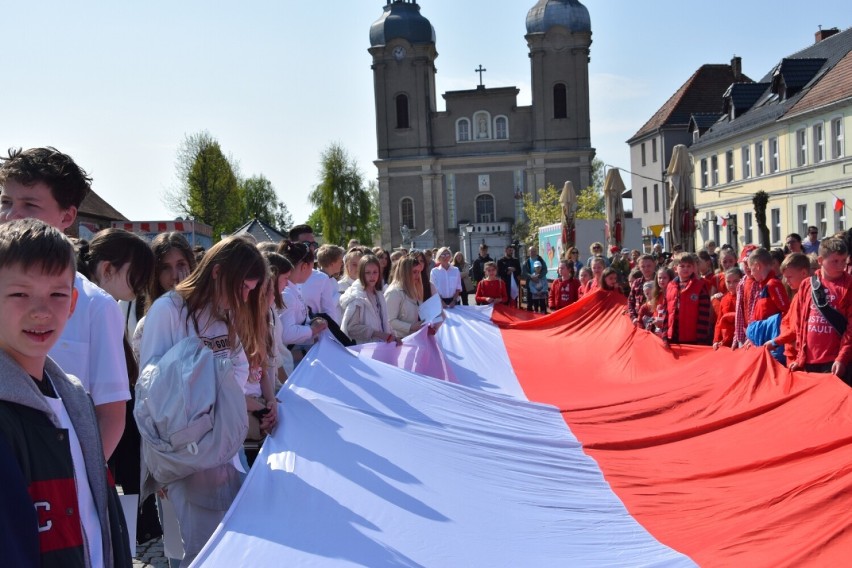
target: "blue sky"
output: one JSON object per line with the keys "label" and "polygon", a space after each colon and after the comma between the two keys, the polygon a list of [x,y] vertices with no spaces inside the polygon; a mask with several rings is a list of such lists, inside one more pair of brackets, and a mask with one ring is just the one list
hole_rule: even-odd
{"label": "blue sky", "polygon": [[[185,134],[207,129],[239,163],[242,175],[266,174],[299,223],[312,211],[306,196],[317,183],[320,153],[331,142],[341,143],[358,162],[367,179],[374,178],[375,138],[373,93],[368,34],[371,23],[379,17],[386,0],[362,0],[221,2],[217,1],[73,2],[49,1],[8,3],[2,9],[5,80],[0,88],[0,148],[52,145],[70,154],[94,176],[94,190],[134,221],[174,218],[162,201],[162,193],[176,184],[174,162],[177,148]],[[846,0],[811,2],[752,0],[682,1],[584,0],[591,14],[593,33],[590,70],[592,142],[604,163],[630,168],[625,142],[702,63],[728,63],[733,55],[742,56],[744,73],[758,80],[782,57],[812,44],[818,26],[846,28],[852,25]],[[420,0],[421,10],[437,30],[437,92],[475,87],[479,63],[486,67],[485,85],[520,87],[519,104],[529,104],[529,64],[524,36],[526,14],[535,0]]]}

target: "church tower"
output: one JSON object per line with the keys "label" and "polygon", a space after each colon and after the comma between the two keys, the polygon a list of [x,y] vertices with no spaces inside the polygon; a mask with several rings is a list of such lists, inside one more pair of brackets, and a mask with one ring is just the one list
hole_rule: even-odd
{"label": "church tower", "polygon": [[[528,12],[526,23],[531,71],[532,97],[534,113],[533,124],[534,149],[540,151],[567,149],[591,149],[589,106],[589,78],[588,67],[592,33],[589,12],[578,0],[540,0]],[[587,187],[589,180],[583,180],[580,187]]]}
{"label": "church tower", "polygon": [[373,58],[372,68],[374,77],[378,151],[379,159],[425,156],[430,153],[432,145],[431,116],[436,110],[435,77],[436,70],[434,64],[437,54],[435,46],[435,32],[429,21],[422,15],[416,0],[388,0],[382,15],[370,28],[370,52]]}

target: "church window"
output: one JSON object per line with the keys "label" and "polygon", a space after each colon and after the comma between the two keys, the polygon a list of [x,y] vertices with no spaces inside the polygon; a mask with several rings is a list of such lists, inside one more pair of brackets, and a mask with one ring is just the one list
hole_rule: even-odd
{"label": "church window", "polygon": [[553,91],[554,117],[556,119],[562,119],[567,118],[567,90],[566,85],[562,83],[559,83],[554,86]]}
{"label": "church window", "polygon": [[405,226],[410,229],[414,229],[415,225],[414,204],[413,199],[407,197],[400,200],[400,224]]}
{"label": "church window", "polygon": [[409,111],[408,98],[405,94],[396,95],[396,129],[406,129],[410,127],[409,118]]}
{"label": "church window", "polygon": [[457,141],[461,142],[470,141],[470,121],[466,118],[462,118],[457,121],[456,125],[457,131]]}
{"label": "church window", "polygon": [[493,196],[486,194],[482,194],[477,196],[475,203],[476,217],[476,222],[481,223],[490,223],[495,222],[495,205]]}
{"label": "church window", "polygon": [[508,139],[508,119],[504,116],[500,116],[495,119],[495,138],[500,139]]}

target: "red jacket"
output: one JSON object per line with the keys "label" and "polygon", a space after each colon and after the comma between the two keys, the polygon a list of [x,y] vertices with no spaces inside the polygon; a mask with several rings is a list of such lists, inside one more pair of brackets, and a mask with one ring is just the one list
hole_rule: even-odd
{"label": "red jacket", "polygon": [[494,304],[504,304],[508,302],[508,296],[504,281],[499,278],[492,280],[481,280],[477,285],[475,299],[478,305],[488,304],[487,298],[502,298]]}
{"label": "red jacket", "polygon": [[560,279],[554,281],[550,288],[549,295],[549,300],[548,304],[549,308],[554,310],[559,309],[577,301],[579,297],[580,282],[575,277],[568,280],[564,280]]}
{"label": "red jacket", "polygon": [[736,297],[735,293],[725,293],[720,302],[718,316],[716,322],[713,342],[717,343],[721,342],[723,346],[730,347],[732,344],[734,332],[734,320],[736,309]]}
{"label": "red jacket", "polygon": [[743,298],[751,298],[752,287],[757,287],[757,299],[754,304],[754,309],[749,313],[748,306],[744,306],[746,317],[746,325],[754,321],[764,320],[773,315],[779,313],[786,314],[790,304],[787,292],[783,283],[771,272],[769,276],[765,281],[759,283],[753,279],[746,279]]}
{"label": "red jacket", "polygon": [[[801,366],[809,363],[807,351],[807,326],[813,302],[810,280],[806,280],[801,285],[793,301],[795,305],[792,316],[796,337],[795,342],[785,352],[791,355],[792,359],[788,357],[788,362],[794,360]],[[840,295],[831,305],[848,320],[852,319],[852,276],[845,272],[837,286]],[[847,325],[847,329],[840,340],[840,349],[835,360],[847,365],[852,361],[852,325]],[[822,271],[817,269],[816,276],[823,282]]]}
{"label": "red jacket", "polygon": [[678,276],[670,282],[666,291],[666,298],[665,335],[671,342],[695,344],[710,344],[712,337],[710,298],[704,280],[694,276],[682,284]]}

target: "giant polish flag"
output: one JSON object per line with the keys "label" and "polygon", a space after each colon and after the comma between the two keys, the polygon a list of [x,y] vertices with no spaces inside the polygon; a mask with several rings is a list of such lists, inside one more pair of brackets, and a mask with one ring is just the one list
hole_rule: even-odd
{"label": "giant polish flag", "polygon": [[354,353],[325,338],[311,351],[280,393],[282,425],[267,441],[238,498],[195,564],[208,566],[845,566],[852,555],[852,411],[848,387],[828,376],[787,372],[759,349],[715,352],[708,348],[663,345],[656,337],[632,327],[623,313],[623,300],[601,291],[568,308],[542,318],[478,308],[452,309],[434,341],[425,331],[410,338],[402,349],[373,345]]}

